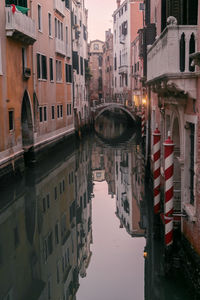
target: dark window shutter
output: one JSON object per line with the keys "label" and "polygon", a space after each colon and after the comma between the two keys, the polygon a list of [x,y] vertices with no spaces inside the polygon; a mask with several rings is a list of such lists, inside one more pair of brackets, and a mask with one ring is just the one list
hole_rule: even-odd
{"label": "dark window shutter", "polygon": [[183,72],[185,71],[185,35],[184,32],[181,36],[180,45],[180,71]]}
{"label": "dark window shutter", "polygon": [[[195,37],[193,32],[190,38],[189,47],[189,54],[191,54],[195,52]],[[193,66],[191,65],[192,61],[191,57],[190,59],[189,57],[189,70],[190,72],[194,72],[195,70],[195,66]]]}
{"label": "dark window shutter", "polygon": [[37,77],[40,78],[41,78],[41,74],[40,61],[40,54],[37,54]]}

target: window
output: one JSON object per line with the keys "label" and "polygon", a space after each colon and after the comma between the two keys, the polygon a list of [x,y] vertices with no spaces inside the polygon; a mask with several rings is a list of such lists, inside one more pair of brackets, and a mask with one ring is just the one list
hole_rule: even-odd
{"label": "window", "polygon": [[195,164],[194,163],[195,139],[195,125],[193,123],[189,123],[190,129],[190,169],[189,167],[190,171],[190,204],[194,205],[194,173],[195,175],[194,168]]}
{"label": "window", "polygon": [[[190,38],[189,47],[189,54],[191,54],[195,52],[195,38],[194,33],[192,33]],[[193,66],[191,65],[192,61],[191,57],[190,59],[189,57],[189,70],[190,72],[194,72],[195,70],[195,66]]]}
{"label": "window", "polygon": [[58,105],[57,106],[57,118],[62,118],[63,116],[63,106],[64,105],[60,104]]}
{"label": "window", "polygon": [[84,194],[84,208],[86,208],[86,191]]}
{"label": "window", "polygon": [[60,118],[60,112],[59,105],[57,105],[57,118]]}
{"label": "window", "polygon": [[37,54],[37,75],[38,79],[45,79],[46,81],[47,77],[47,60],[46,56],[42,55],[38,53]]}
{"label": "window", "polygon": [[185,71],[185,35],[186,34],[182,33],[180,43],[180,71],[183,72]]}
{"label": "window", "polygon": [[47,202],[47,207],[49,210],[50,206],[50,198],[49,193],[46,198]]}
{"label": "window", "polygon": [[83,75],[83,57],[80,57],[80,61],[81,71],[81,75]]}
{"label": "window", "polygon": [[65,0],[65,7],[69,9],[70,7],[70,5],[69,0]]}
{"label": "window", "polygon": [[58,244],[59,242],[59,233],[58,222],[55,226],[55,244]]}
{"label": "window", "polygon": [[65,73],[66,77],[66,82],[71,83],[72,83],[72,66],[67,64],[65,65],[65,69],[66,73],[65,71],[66,75]]}
{"label": "window", "polygon": [[65,183],[64,179],[62,183],[63,187],[63,192],[65,189]]}
{"label": "window", "polygon": [[99,44],[94,44],[93,49],[95,50],[99,50]]}
{"label": "window", "polygon": [[50,81],[53,81],[53,58],[49,58],[49,67],[50,77]]}
{"label": "window", "polygon": [[59,40],[63,40],[63,23],[59,21],[56,17],[55,19],[55,37],[59,39]]}
{"label": "window", "polygon": [[15,130],[14,129],[14,112],[15,111],[11,110],[8,112],[9,116],[9,131]]}
{"label": "window", "polygon": [[59,270],[59,261],[57,264],[57,283],[58,285],[60,281]]}
{"label": "window", "polygon": [[140,11],[144,11],[144,3],[139,3],[139,9]]}
{"label": "window", "polygon": [[47,239],[48,243],[48,255],[52,254],[53,250],[53,243],[52,236],[52,232],[50,232],[50,234],[48,236],[48,241]]}
{"label": "window", "polygon": [[115,53],[114,63],[114,67],[116,71],[117,69],[117,58]]}
{"label": "window", "polygon": [[78,75],[79,73],[79,59],[78,52],[77,51],[73,51],[73,60],[72,58],[73,64],[73,70],[74,68],[77,72]]}
{"label": "window", "polygon": [[83,25],[83,36],[84,40],[87,40],[87,32],[86,27],[87,26]]}
{"label": "window", "polygon": [[22,71],[24,75],[24,71],[27,66],[27,55],[26,48],[23,47],[22,50]]}
{"label": "window", "polygon": [[56,18],[55,19],[55,36],[57,39],[57,29],[58,25],[57,24],[58,22]]}
{"label": "window", "polygon": [[54,199],[57,200],[57,187],[55,187],[54,190]]}
{"label": "window", "polygon": [[69,44],[68,46],[69,42],[68,37],[69,39],[68,34],[68,27],[66,25],[66,52],[68,50]]}
{"label": "window", "polygon": [[41,73],[40,60],[40,54],[37,54],[37,75],[38,79],[41,78]]}
{"label": "window", "polygon": [[42,14],[41,7],[38,3],[38,30],[40,30],[41,32],[42,28]]}
{"label": "window", "polygon": [[61,237],[63,237],[65,233],[67,228],[66,223],[66,216],[64,213],[63,216],[61,218]]}
{"label": "window", "polygon": [[55,119],[55,106],[53,106],[51,107],[52,119]]}
{"label": "window", "polygon": [[71,115],[71,104],[67,104],[67,115]]}
{"label": "window", "polygon": [[52,18],[51,13],[48,13],[48,20],[49,32],[49,36],[52,36]]}
{"label": "window", "polygon": [[101,67],[103,62],[103,60],[102,56],[99,56],[98,61],[99,59],[99,67]]}
{"label": "window", "polygon": [[41,123],[43,120],[42,107],[39,107],[39,119]]}
{"label": "window", "polygon": [[56,80],[57,82],[61,82],[62,80],[62,62],[58,60],[56,60]]}
{"label": "window", "polygon": [[46,56],[42,55],[41,54],[42,62],[42,79],[47,79],[47,60]]}
{"label": "window", "polygon": [[44,106],[44,121],[47,121],[47,108],[48,107]]}

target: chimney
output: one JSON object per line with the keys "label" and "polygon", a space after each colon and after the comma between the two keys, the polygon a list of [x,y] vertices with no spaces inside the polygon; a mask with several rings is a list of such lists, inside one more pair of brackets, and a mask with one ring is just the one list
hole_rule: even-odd
{"label": "chimney", "polygon": [[117,2],[117,8],[119,8],[121,3],[121,0],[119,0],[115,1]]}

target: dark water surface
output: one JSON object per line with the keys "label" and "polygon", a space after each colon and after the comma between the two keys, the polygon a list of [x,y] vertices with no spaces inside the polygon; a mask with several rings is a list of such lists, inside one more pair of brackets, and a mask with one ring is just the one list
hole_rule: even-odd
{"label": "dark water surface", "polygon": [[28,168],[25,175],[14,182],[8,182],[1,184],[0,197],[0,300],[24,300],[35,299],[44,300],[156,300],[191,300],[195,299],[189,290],[182,276],[181,269],[166,278],[163,271],[163,247],[162,242],[153,240],[151,208],[151,198],[145,194],[145,167],[140,135],[134,128],[127,129],[124,117],[115,120],[106,115],[99,120],[96,128],[97,134],[90,136],[75,144],[67,142],[63,143],[46,156],[40,163]]}

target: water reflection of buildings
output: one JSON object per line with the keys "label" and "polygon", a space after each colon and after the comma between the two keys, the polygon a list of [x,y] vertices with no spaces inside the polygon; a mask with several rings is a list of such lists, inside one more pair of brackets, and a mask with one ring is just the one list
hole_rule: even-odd
{"label": "water reflection of buildings", "polygon": [[41,163],[39,166],[29,171],[26,177],[16,186],[10,186],[10,191],[4,193],[1,190],[0,211],[0,299],[4,300],[17,299],[37,299],[41,300],[45,299],[60,299],[64,300],[75,299],[76,292],[79,286],[79,274],[84,278],[91,256],[90,245],[92,241],[91,214],[92,177],[91,170],[90,151],[86,143],[80,152],[74,152],[65,156],[59,155],[63,158],[59,161],[54,161],[54,158],[48,157],[46,162]]}
{"label": "water reflection of buildings", "polygon": [[144,215],[141,215],[141,210],[143,199],[144,181],[143,183],[144,174],[143,161],[140,148],[138,145],[133,145],[129,151],[127,150],[122,152],[121,150],[116,150],[115,162],[116,164],[115,170],[116,186],[116,214],[120,220],[120,226],[123,227],[124,226],[130,235],[136,237],[144,236],[145,232],[142,226],[143,220]]}

